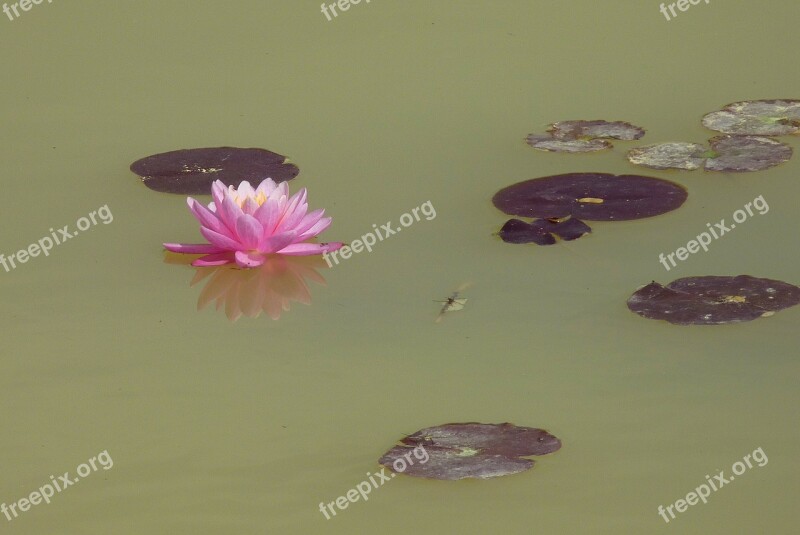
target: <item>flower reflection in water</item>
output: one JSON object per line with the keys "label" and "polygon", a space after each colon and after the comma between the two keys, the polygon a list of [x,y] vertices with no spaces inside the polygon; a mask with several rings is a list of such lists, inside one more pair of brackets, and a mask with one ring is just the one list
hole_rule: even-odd
{"label": "flower reflection in water", "polygon": [[[217,310],[224,308],[228,320],[235,321],[243,315],[254,319],[264,312],[276,321],[284,311],[288,311],[292,301],[311,304],[311,294],[306,281],[311,280],[324,285],[326,279],[316,270],[327,267],[325,261],[319,256],[296,256],[270,255],[262,265],[254,268],[242,269],[230,264],[210,267],[195,267],[196,272],[191,282],[191,286],[206,281],[198,299],[198,311],[214,302]],[[167,253],[167,263],[189,263],[193,260],[185,256]]]}

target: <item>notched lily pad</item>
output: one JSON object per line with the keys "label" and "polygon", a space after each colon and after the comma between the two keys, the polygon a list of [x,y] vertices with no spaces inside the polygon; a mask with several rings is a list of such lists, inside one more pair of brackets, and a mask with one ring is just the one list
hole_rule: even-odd
{"label": "notched lily pad", "polygon": [[214,148],[186,149],[157,154],[143,158],[131,164],[130,169],[141,177],[146,187],[160,192],[193,195],[210,195],[211,185],[215,180],[220,180],[227,185],[237,186],[245,180],[256,185],[268,177],[277,182],[289,181],[300,173],[296,165],[287,162],[286,157],[264,149],[252,148],[219,147]]}
{"label": "notched lily pad", "polygon": [[605,139],[633,140],[641,138],[646,132],[641,128],[622,121],[612,122],[601,120],[573,120],[552,123],[545,134],[529,134],[526,139],[527,143],[536,149],[554,152],[565,152],[569,153],[592,152],[611,148],[612,144]]}
{"label": "notched lily pad", "polygon": [[767,136],[779,136],[800,133],[800,100],[755,100],[731,103],[719,110],[705,115],[702,120],[702,124],[707,128],[727,134]]}
{"label": "notched lily pad", "polygon": [[728,135],[714,137],[709,140],[710,149],[696,143],[673,142],[637,147],[628,152],[627,157],[630,163],[656,169],[674,169],[693,170],[702,166],[709,171],[734,172],[747,172],[763,170],[789,160],[792,155],[792,147],[767,137]]}
{"label": "notched lily pad", "polygon": [[570,173],[527,180],[499,190],[493,197],[493,204],[506,214],[517,216],[550,219],[571,216],[578,219],[607,221],[640,219],[665,213],[680,207],[687,198],[688,193],[683,187],[662,179],[637,175],[615,175],[603,173]]}
{"label": "notched lily pad", "polygon": [[[457,480],[465,478],[477,478],[484,479],[508,475],[528,470],[534,465],[534,461],[525,457],[552,453],[561,447],[560,440],[543,429],[516,426],[510,423],[496,424],[473,423],[454,423],[423,429],[401,440],[401,444],[387,451],[378,462],[392,471],[418,477],[445,480]],[[406,462],[412,452],[421,447],[428,456],[427,461]]]}
{"label": "notched lily pad", "polygon": [[628,309],[648,319],[661,319],[677,325],[710,325],[742,322],[773,315],[777,311],[797,305],[800,301],[800,288],[784,282],[745,275],[735,276],[709,276],[680,278],[664,287],[655,281],[637,290],[627,301]]}
{"label": "notched lily pad", "polygon": [[498,234],[504,242],[517,244],[528,243],[534,243],[538,245],[551,245],[556,243],[556,236],[566,241],[575,240],[586,234],[591,232],[591,228],[583,222],[575,218],[565,219],[539,219],[530,223],[517,219],[511,219],[506,222]]}

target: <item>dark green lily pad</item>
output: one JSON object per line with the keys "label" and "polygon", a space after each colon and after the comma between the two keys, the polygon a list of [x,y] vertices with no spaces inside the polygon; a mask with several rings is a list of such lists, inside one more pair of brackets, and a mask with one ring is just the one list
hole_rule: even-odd
{"label": "dark green lily pad", "polygon": [[790,159],[793,151],[790,146],[770,138],[753,136],[725,135],[715,137],[709,140],[710,149],[695,143],[674,142],[638,147],[630,150],[627,155],[628,160],[634,164],[656,169],[674,169],[693,170],[702,166],[709,171],[732,172],[747,172],[763,170],[782,163]]}
{"label": "dark green lily pad", "polygon": [[515,216],[547,219],[571,217],[583,220],[617,221],[638,219],[658,215],[677,209],[686,200],[688,193],[683,187],[662,179],[637,175],[615,175],[603,173],[570,173],[528,180],[504,188],[497,192],[492,199],[495,206],[506,214]]}
{"label": "dark green lily pad", "polygon": [[141,177],[146,186],[155,191],[187,195],[210,195],[212,182],[220,180],[227,185],[237,186],[244,180],[256,185],[268,177],[277,182],[289,181],[300,173],[296,165],[287,162],[286,157],[264,149],[252,148],[219,147],[215,148],[186,149],[157,154],[143,158],[131,164],[130,169]]}
{"label": "dark green lily pad", "polygon": [[705,115],[702,120],[703,126],[727,134],[767,136],[779,136],[800,133],[800,100],[754,100],[737,102],[729,104],[720,110]]}
{"label": "dark green lily pad", "polygon": [[637,290],[627,301],[628,309],[648,319],[659,319],[680,325],[707,325],[743,322],[773,315],[776,311],[800,304],[800,288],[784,282],[745,275],[735,276],[719,276],[689,277],[676,280],[666,286],[653,282]]}
{"label": "dark green lily pad", "polygon": [[401,444],[387,451],[378,462],[392,471],[418,477],[443,480],[457,480],[465,478],[485,479],[518,473],[529,469],[534,465],[534,461],[525,457],[549,454],[561,448],[560,440],[542,429],[519,427],[509,423],[497,424],[470,423],[454,423],[423,429],[401,440]]}
{"label": "dark green lily pad", "polygon": [[551,245],[556,243],[556,236],[566,241],[575,240],[586,234],[591,232],[591,228],[583,222],[575,218],[570,218],[565,220],[555,219],[539,219],[530,223],[517,219],[511,219],[506,222],[498,234],[504,242],[517,244],[532,243],[539,245]]}
{"label": "dark green lily pad", "polygon": [[552,123],[545,134],[529,134],[526,139],[527,143],[536,149],[554,152],[565,152],[569,153],[592,152],[607,149],[613,145],[605,139],[633,140],[641,138],[645,133],[643,129],[625,122],[618,121],[612,122],[601,120],[573,120]]}

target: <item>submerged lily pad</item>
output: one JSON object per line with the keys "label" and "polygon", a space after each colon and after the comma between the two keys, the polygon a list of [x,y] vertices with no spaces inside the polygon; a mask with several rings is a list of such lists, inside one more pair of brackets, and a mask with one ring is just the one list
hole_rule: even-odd
{"label": "submerged lily pad", "polygon": [[181,194],[210,195],[211,185],[217,179],[228,185],[238,186],[244,180],[256,185],[268,177],[278,182],[289,181],[300,173],[298,167],[287,162],[286,157],[264,149],[250,148],[219,147],[214,148],[186,149],[157,154],[143,158],[131,164],[130,169],[141,177],[146,187],[160,192]]}
{"label": "submerged lily pad", "polygon": [[575,218],[570,218],[565,220],[555,219],[539,219],[530,223],[517,219],[509,219],[500,230],[499,235],[504,242],[517,244],[528,243],[535,243],[539,245],[551,245],[556,243],[556,236],[567,241],[575,240],[586,234],[591,232],[591,228],[583,222]]}
{"label": "submerged lily pad", "polygon": [[554,152],[564,152],[573,153],[598,151],[612,147],[612,144],[604,139],[634,140],[640,138],[646,133],[642,128],[620,121],[611,122],[602,120],[573,120],[552,123],[545,134],[529,134],[526,139],[527,143],[536,149]]}
{"label": "submerged lily pad", "polygon": [[731,103],[719,110],[705,115],[702,120],[703,125],[709,129],[728,134],[747,135],[777,136],[800,133],[800,100],[754,100]]}
{"label": "submerged lily pad", "polygon": [[782,163],[790,159],[793,151],[790,146],[767,137],[728,135],[714,137],[709,140],[710,149],[696,143],[673,142],[637,147],[628,151],[627,158],[631,163],[657,169],[674,169],[693,170],[703,166],[708,171],[735,172],[746,172],[762,170]]}
{"label": "submerged lily pad", "polygon": [[701,325],[722,324],[742,322],[773,315],[776,311],[796,305],[800,302],[800,288],[784,282],[745,275],[735,276],[719,276],[689,277],[676,280],[666,286],[653,282],[637,290],[627,301],[628,309],[646,318],[666,320],[671,323],[681,325]]}
{"label": "submerged lily pad", "polygon": [[570,173],[527,180],[502,189],[493,196],[493,204],[508,215],[549,219],[571,216],[578,219],[607,221],[614,220],[630,220],[654,216],[677,209],[686,200],[688,193],[683,187],[662,179],[637,175],[617,175],[602,173]]}
{"label": "submerged lily pad", "polygon": [[[466,478],[477,478],[484,479],[517,473],[530,469],[535,461],[523,457],[552,453],[561,447],[561,441],[543,429],[519,427],[509,423],[497,424],[472,423],[454,423],[423,429],[401,440],[401,444],[387,451],[377,462],[395,472],[418,477],[443,480],[456,480]],[[422,455],[410,457],[415,450],[426,455]]]}

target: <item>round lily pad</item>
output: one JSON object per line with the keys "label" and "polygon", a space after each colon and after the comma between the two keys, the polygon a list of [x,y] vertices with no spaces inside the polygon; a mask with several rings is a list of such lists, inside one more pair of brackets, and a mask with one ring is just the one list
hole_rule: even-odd
{"label": "round lily pad", "polygon": [[638,219],[662,214],[680,207],[689,195],[683,187],[662,179],[637,175],[615,175],[603,173],[570,173],[527,180],[502,189],[493,196],[493,204],[506,214],[522,217],[545,218],[562,218],[570,216],[583,220],[617,221]]}
{"label": "round lily pad", "polygon": [[704,165],[707,150],[703,145],[683,142],[670,142],[637,147],[630,150],[627,155],[628,160],[633,164],[640,165],[655,169],[668,169],[672,168],[690,170],[696,169]]}
{"label": "round lily pad", "polygon": [[800,100],[754,100],[737,102],[729,104],[720,110],[705,115],[702,120],[703,125],[709,129],[728,134],[745,135],[779,136],[800,133]]}
{"label": "round lily pad", "polygon": [[613,145],[605,139],[633,140],[641,138],[645,132],[642,128],[620,121],[611,122],[603,120],[573,120],[552,123],[545,134],[529,134],[526,139],[527,143],[536,149],[554,152],[564,152],[569,153],[592,152],[607,149]]}
{"label": "round lily pad", "polygon": [[517,219],[509,219],[500,230],[499,235],[504,242],[520,244],[525,243],[534,243],[540,245],[551,245],[556,243],[556,236],[566,241],[575,240],[586,234],[591,232],[591,228],[583,222],[575,218],[569,218],[565,220],[557,219],[539,219],[530,223]]}
{"label": "round lily pad", "polygon": [[646,318],[666,320],[671,323],[681,325],[703,325],[722,324],[742,322],[773,315],[776,311],[800,304],[800,288],[784,282],[745,275],[738,276],[708,276],[680,278],[664,287],[655,281],[637,290],[627,301],[628,309]]}
{"label": "round lily pad", "polygon": [[288,162],[286,157],[264,149],[252,148],[219,147],[212,148],[186,149],[157,154],[143,158],[131,164],[130,169],[140,177],[148,188],[161,192],[189,195],[210,195],[212,182],[220,179],[224,184],[238,186],[243,180],[256,184],[267,178],[272,178],[276,183],[291,180],[299,174],[299,168]]}
{"label": "round lily pad", "polygon": [[444,480],[456,480],[466,478],[484,479],[518,473],[529,469],[534,465],[534,461],[525,457],[549,454],[561,448],[561,440],[541,429],[516,426],[510,423],[496,424],[471,423],[452,423],[420,430],[402,439],[400,444],[387,451],[378,462],[394,472],[419,477]]}
{"label": "round lily pad", "polygon": [[717,156],[708,159],[705,164],[705,168],[711,171],[734,172],[745,172],[762,170],[779,164],[789,160],[793,152],[792,148],[788,145],[772,139],[764,137],[727,135],[713,137],[709,142],[712,150]]}
{"label": "round lily pad", "polygon": [[716,136],[709,140],[710,149],[696,143],[673,142],[637,147],[628,151],[627,158],[631,163],[657,169],[676,169],[693,170],[702,166],[708,171],[733,172],[746,172],[762,170],[783,163],[792,157],[792,148],[788,145],[767,137],[733,135]]}

